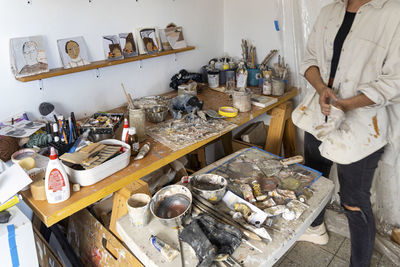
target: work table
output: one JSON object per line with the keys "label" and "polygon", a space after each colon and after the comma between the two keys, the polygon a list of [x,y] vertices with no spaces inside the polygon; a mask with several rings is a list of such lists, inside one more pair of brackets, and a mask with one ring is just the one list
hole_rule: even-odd
{"label": "work table", "polygon": [[[71,192],[71,197],[67,200],[61,203],[55,204],[50,204],[46,201],[38,201],[33,199],[30,190],[23,191],[22,194],[24,200],[32,209],[35,213],[48,227],[124,187],[150,173],[189,153],[198,149],[221,137],[230,133],[230,130],[176,151],[173,151],[167,147],[149,137],[146,138],[151,144],[151,149],[147,156],[143,159],[138,161],[131,161],[127,167],[93,185],[84,187],[78,192]],[[290,119],[290,115],[292,106],[289,100],[296,96],[298,92],[297,88],[292,88],[287,92],[278,98],[278,102],[265,108],[261,108],[253,106],[250,112],[240,113],[237,117],[226,119],[230,122],[234,123],[237,127],[244,124],[260,115],[270,111],[272,116],[271,123],[280,127],[270,126],[267,143],[265,149],[271,153],[279,154],[283,137],[285,151],[294,151],[295,144],[292,142],[285,146],[287,138],[294,138],[294,129],[291,123],[285,125],[285,121]],[[217,110],[222,106],[232,106],[232,100],[224,93],[219,92],[206,88],[198,95],[199,99],[204,101],[204,110],[211,109]],[[177,95],[176,90],[166,94],[172,96]],[[285,138],[284,131],[288,133]],[[120,108],[119,111],[126,111]]]}

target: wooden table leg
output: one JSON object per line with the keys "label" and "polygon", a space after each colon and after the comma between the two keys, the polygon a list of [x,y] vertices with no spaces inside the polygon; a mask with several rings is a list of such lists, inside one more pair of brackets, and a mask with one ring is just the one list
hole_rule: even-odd
{"label": "wooden table leg", "polygon": [[225,155],[225,156],[229,155],[233,153],[232,140],[232,132],[230,131],[231,132],[227,133],[220,138],[222,143]]}
{"label": "wooden table leg", "polygon": [[111,219],[109,228],[111,232],[112,232],[119,238],[120,238],[117,232],[116,227],[116,223],[119,218],[127,214],[128,210],[126,204],[127,199],[132,195],[130,194],[138,193],[142,193],[147,194],[151,196],[148,185],[147,183],[141,180],[136,180],[138,181],[133,182],[127,186],[115,192],[113,196],[113,206],[111,215]]}
{"label": "wooden table leg", "polygon": [[289,157],[295,156],[297,155],[296,142],[296,134],[294,125],[292,119],[289,117],[286,121],[284,130],[283,141],[284,153],[286,158]]}
{"label": "wooden table leg", "polygon": [[293,104],[290,102],[285,102],[278,106],[273,109],[271,113],[271,119],[268,131],[267,140],[265,146],[265,150],[276,155],[280,155],[283,137],[285,128],[286,120],[290,118],[291,112],[293,109]]}

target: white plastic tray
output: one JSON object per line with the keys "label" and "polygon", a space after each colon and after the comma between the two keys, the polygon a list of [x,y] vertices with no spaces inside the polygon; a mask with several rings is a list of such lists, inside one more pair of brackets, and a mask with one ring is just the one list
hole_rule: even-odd
{"label": "white plastic tray", "polygon": [[124,168],[129,164],[130,160],[131,153],[130,146],[124,142],[113,139],[107,139],[99,142],[106,145],[117,145],[122,146],[127,150],[120,155],[105,162],[100,165],[88,170],[75,170],[69,167],[62,163],[67,173],[69,178],[72,183],[78,183],[82,186],[87,186],[92,185],[100,181],[118,171]]}

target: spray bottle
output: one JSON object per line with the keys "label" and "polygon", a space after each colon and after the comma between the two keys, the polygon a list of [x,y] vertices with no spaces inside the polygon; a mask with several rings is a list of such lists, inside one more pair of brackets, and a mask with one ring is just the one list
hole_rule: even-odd
{"label": "spray bottle", "polygon": [[67,174],[58,158],[56,153],[54,147],[51,147],[50,159],[47,166],[45,177],[45,190],[48,203],[57,203],[62,202],[66,200],[70,197],[70,189],[69,180]]}

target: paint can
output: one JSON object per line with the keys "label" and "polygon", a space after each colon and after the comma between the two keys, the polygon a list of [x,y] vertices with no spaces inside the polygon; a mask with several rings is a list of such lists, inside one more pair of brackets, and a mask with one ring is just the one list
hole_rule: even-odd
{"label": "paint can", "polygon": [[140,193],[136,194],[134,194],[127,200],[127,204],[128,212],[130,219],[131,222],[134,227],[142,227],[148,224],[150,220],[150,215],[149,204],[151,200],[151,197],[146,194]]}
{"label": "paint can", "polygon": [[219,87],[219,77],[220,71],[218,70],[211,70],[213,71],[208,71],[207,75],[208,77],[208,83],[210,88],[215,88]]}
{"label": "paint can", "polygon": [[251,86],[258,86],[259,82],[258,80],[259,78],[260,70],[255,68],[255,69],[248,68],[247,70],[248,72],[248,85]]}
{"label": "paint can", "polygon": [[285,88],[285,84],[284,80],[280,79],[273,78],[272,81],[272,95],[277,96],[282,96],[284,94]]}
{"label": "paint can", "polygon": [[251,93],[249,89],[246,89],[246,91],[233,91],[232,95],[233,105],[233,106],[239,110],[239,112],[247,112],[251,110]]}
{"label": "paint can", "polygon": [[130,109],[130,107],[128,111],[129,113],[129,125],[136,128],[136,133],[138,137],[140,142],[144,141],[146,138],[146,134],[145,130],[146,128],[145,124],[146,120],[145,110],[140,108],[134,109]]}

